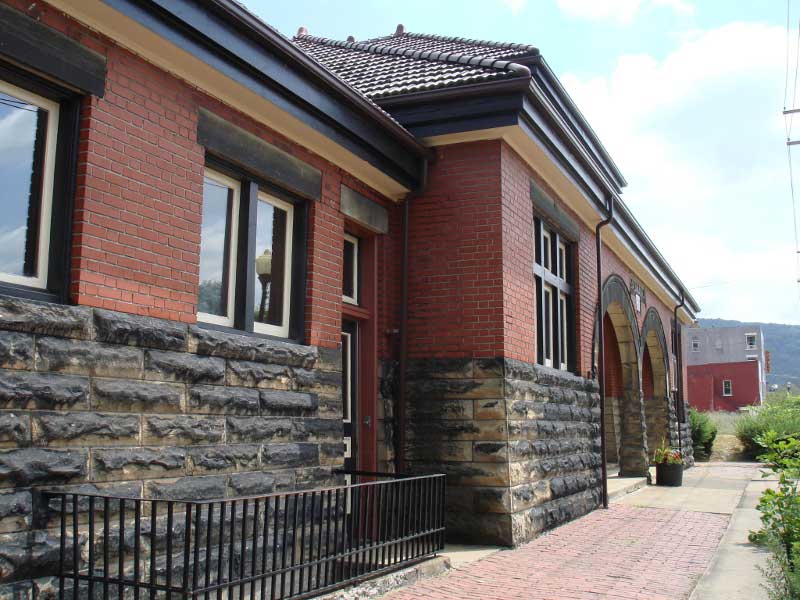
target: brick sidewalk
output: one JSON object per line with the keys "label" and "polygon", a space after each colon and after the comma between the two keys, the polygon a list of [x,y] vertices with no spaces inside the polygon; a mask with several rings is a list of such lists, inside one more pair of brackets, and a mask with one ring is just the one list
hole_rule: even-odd
{"label": "brick sidewalk", "polygon": [[673,600],[686,598],[709,563],[727,526],[728,515],[613,505],[608,511],[599,510],[553,531],[515,550],[501,552],[452,572],[447,576],[427,580],[385,596],[386,600],[442,599],[465,600],[537,600],[610,599]]}

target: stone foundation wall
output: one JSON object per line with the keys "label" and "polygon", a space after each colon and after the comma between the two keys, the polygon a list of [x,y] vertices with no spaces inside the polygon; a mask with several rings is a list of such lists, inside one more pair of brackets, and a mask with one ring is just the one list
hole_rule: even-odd
{"label": "stone foundation wall", "polygon": [[264,494],[275,491],[317,487],[338,480],[331,471],[343,464],[340,351],[273,341],[262,337],[224,333],[189,325],[97,309],[34,303],[0,296],[0,598],[35,598],[36,583],[28,577],[52,573],[58,557],[58,531],[32,529],[38,488],[52,488],[135,497],[195,499]]}
{"label": "stone foundation wall", "polygon": [[384,360],[380,362],[378,377],[377,422],[377,468],[378,472],[395,473],[396,431],[397,426],[394,413],[394,407],[398,391],[398,365],[397,361]]}
{"label": "stone foundation wall", "polygon": [[534,537],[537,533],[583,514],[598,506],[600,499],[599,402],[596,383],[568,374],[513,360],[490,359],[436,359],[411,361],[408,375],[408,441],[405,451],[410,470],[443,472],[448,476],[446,523],[449,540],[489,544],[517,545]]}

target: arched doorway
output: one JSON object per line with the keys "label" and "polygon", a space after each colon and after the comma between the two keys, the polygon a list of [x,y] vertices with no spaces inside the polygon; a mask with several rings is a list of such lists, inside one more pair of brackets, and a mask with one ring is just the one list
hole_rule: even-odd
{"label": "arched doorway", "polygon": [[642,387],[649,456],[651,460],[656,448],[663,444],[671,445],[670,426],[669,384],[668,365],[668,352],[662,322],[658,313],[654,308],[650,308],[646,314],[641,333],[641,345]]}
{"label": "arched doorway", "polygon": [[606,396],[606,461],[619,463],[619,476],[647,476],[649,462],[644,407],[641,390],[640,351],[640,335],[633,308],[627,288],[620,277],[612,274],[603,286],[602,301],[602,312],[604,335],[605,363],[604,377]]}

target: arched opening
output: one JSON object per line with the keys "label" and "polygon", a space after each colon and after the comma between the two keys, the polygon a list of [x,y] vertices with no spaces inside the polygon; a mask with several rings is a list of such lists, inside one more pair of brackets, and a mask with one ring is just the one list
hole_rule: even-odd
{"label": "arched opening", "polygon": [[642,383],[643,399],[646,421],[647,440],[650,460],[657,446],[671,443],[669,423],[670,419],[669,408],[668,358],[666,342],[660,317],[656,311],[651,308],[646,315],[641,335],[642,343]]}
{"label": "arched opening", "polygon": [[605,425],[606,461],[619,464],[619,476],[647,476],[649,462],[644,407],[642,400],[639,361],[639,331],[628,292],[622,280],[617,276],[610,276],[603,288],[603,318],[605,361],[604,377],[605,385]]}

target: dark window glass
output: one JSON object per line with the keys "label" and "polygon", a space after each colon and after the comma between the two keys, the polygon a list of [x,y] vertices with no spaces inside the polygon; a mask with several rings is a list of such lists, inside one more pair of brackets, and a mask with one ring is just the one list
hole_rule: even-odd
{"label": "dark window glass", "polygon": [[234,190],[218,181],[207,176],[204,180],[200,259],[200,280],[198,306],[198,311],[206,314],[225,317],[229,314],[228,297],[230,259],[231,215],[234,198]]}
{"label": "dark window glass", "polygon": [[257,212],[255,268],[257,279],[255,288],[254,309],[254,318],[256,322],[282,327],[289,327],[283,313],[289,309],[284,304],[288,283],[288,274],[286,270],[288,223],[288,211],[260,197]]}
{"label": "dark window glass", "polygon": [[0,272],[11,276],[36,277],[40,275],[40,236],[47,236],[48,232],[42,230],[43,195],[45,180],[45,154],[47,149],[48,111],[32,104],[11,94],[0,92],[0,180],[2,187],[0,196]]}

